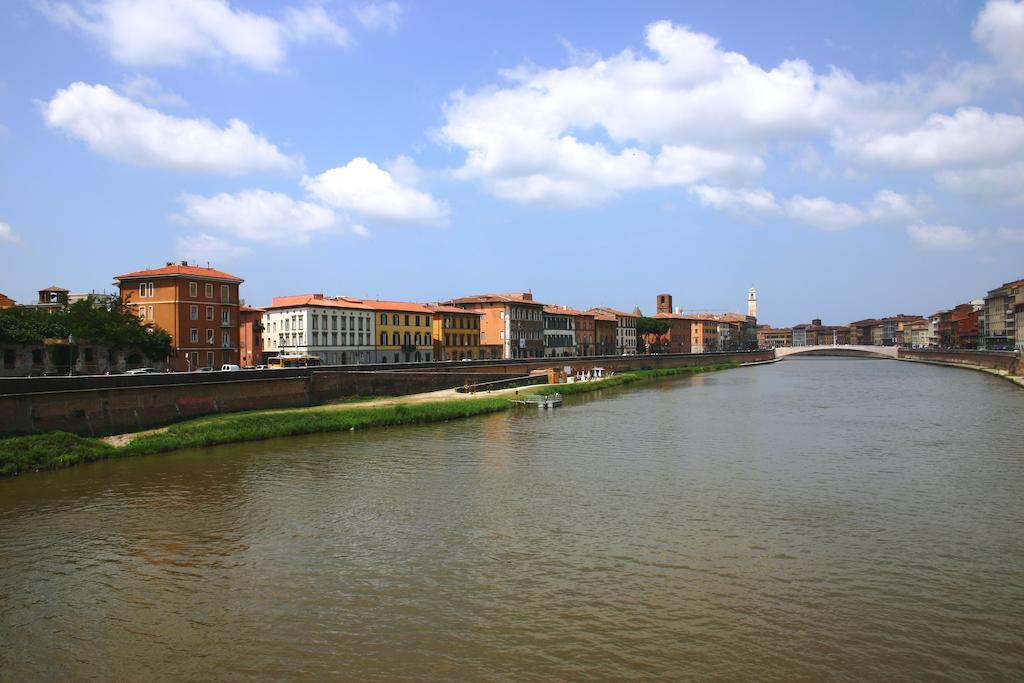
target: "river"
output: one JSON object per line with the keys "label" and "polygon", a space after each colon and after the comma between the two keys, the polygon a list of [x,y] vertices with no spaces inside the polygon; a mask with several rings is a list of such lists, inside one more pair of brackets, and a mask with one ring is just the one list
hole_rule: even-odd
{"label": "river", "polygon": [[0,481],[0,680],[569,680],[641,677],[668,680],[1022,680],[1024,670],[1024,391],[1002,380],[972,371],[885,360],[807,358],[610,390],[569,400],[554,412],[528,409],[441,424],[274,440],[103,463]]}

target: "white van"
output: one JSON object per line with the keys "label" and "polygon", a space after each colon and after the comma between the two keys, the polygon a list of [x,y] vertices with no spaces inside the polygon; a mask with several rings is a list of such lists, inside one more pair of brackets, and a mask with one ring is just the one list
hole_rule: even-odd
{"label": "white van", "polygon": [[220,371],[240,371],[241,367],[236,364],[223,364],[220,369]]}

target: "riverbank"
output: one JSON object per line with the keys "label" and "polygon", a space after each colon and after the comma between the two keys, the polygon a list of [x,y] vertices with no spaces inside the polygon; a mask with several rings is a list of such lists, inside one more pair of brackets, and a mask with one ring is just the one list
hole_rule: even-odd
{"label": "riverbank", "polygon": [[63,432],[0,438],[0,476],[14,476],[26,472],[59,469],[98,460],[163,453],[175,450],[324,432],[351,431],[360,429],[439,422],[508,410],[516,406],[509,398],[518,392],[575,394],[596,391],[639,381],[740,367],[736,363],[623,372],[599,381],[503,390],[484,397],[460,394],[453,390],[359,403],[343,403],[306,408],[261,410],[198,418],[160,429],[105,438],[83,437]]}
{"label": "riverbank", "polygon": [[946,362],[946,361],[902,357],[897,359],[906,362],[922,363],[982,372],[999,377],[1024,388],[1024,378],[999,369],[992,368],[974,364]]}

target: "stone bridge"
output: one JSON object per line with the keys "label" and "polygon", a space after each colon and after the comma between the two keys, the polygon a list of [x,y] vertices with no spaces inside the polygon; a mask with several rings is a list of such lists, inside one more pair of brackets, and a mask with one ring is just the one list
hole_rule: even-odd
{"label": "stone bridge", "polygon": [[807,353],[815,355],[835,355],[884,357],[899,358],[899,348],[895,346],[851,345],[812,345],[810,346],[781,347],[774,349],[776,359],[782,359],[790,355]]}

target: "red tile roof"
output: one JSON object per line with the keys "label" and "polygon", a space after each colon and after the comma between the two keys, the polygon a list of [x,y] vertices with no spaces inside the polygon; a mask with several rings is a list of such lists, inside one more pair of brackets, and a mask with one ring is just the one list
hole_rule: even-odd
{"label": "red tile roof", "polygon": [[507,294],[485,294],[475,295],[453,299],[445,303],[456,304],[489,303],[509,303],[544,306],[544,304],[535,300],[523,298],[525,296],[532,296],[532,294],[526,293],[511,293]]}
{"label": "red tile roof", "polygon": [[632,313],[623,311],[608,307],[592,307],[588,312],[601,312],[606,313],[620,317],[639,317]]}
{"label": "red tile roof", "polygon": [[544,305],[544,313],[557,314],[569,316],[584,316],[593,317],[595,314],[591,311],[583,311],[565,306],[551,305]]}
{"label": "red tile roof", "polygon": [[244,279],[213,268],[206,268],[195,266],[169,263],[164,267],[142,270],[116,276],[116,280],[157,277],[164,276],[184,276],[242,283]]}
{"label": "red tile roof", "polygon": [[372,307],[359,300],[345,297],[325,297],[321,294],[303,294],[279,297],[274,297],[268,309],[286,308],[312,306],[372,310]]}
{"label": "red tile roof", "polygon": [[454,306],[435,304],[429,304],[426,306],[434,312],[445,313],[451,313],[467,315],[476,315],[481,316],[485,314],[483,313]]}

